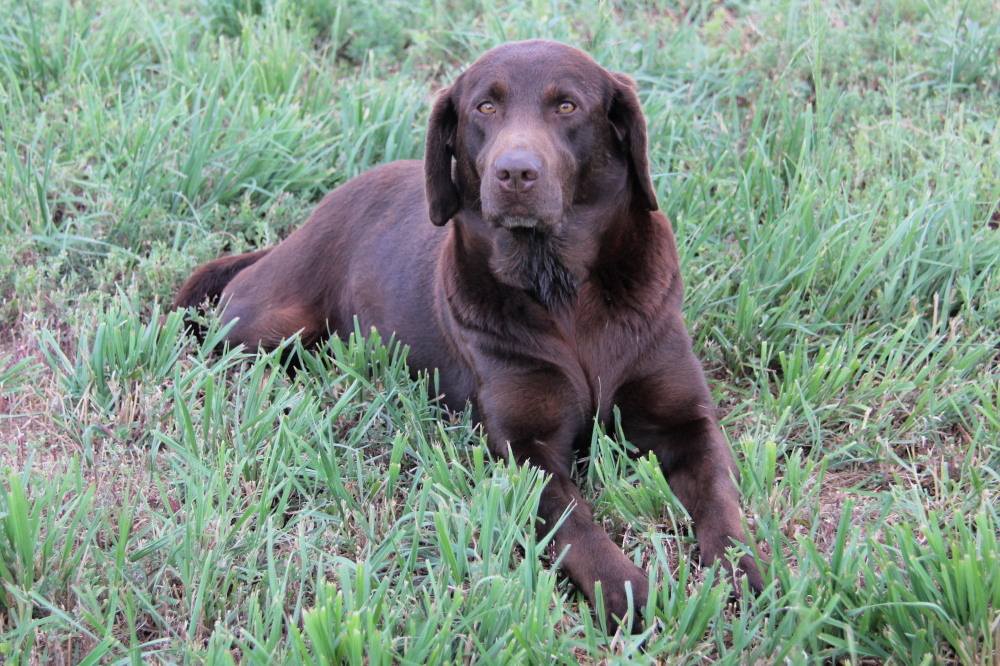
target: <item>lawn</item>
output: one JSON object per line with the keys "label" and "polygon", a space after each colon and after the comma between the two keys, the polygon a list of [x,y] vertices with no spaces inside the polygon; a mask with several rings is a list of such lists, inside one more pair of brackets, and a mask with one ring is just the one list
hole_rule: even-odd
{"label": "lawn", "polygon": [[[996,0],[516,1],[502,7],[478,0],[395,0],[372,4],[344,0],[4,0],[0,12],[0,658],[11,664],[161,664],[618,663],[1000,664],[1000,4]],[[441,414],[390,335],[365,330],[304,355],[304,370],[290,378],[276,354],[214,350],[222,332],[210,318],[204,343],[185,335],[179,314],[157,321],[194,267],[218,256],[273,244],[302,222],[323,193],[378,163],[421,156],[432,95],[488,47],[529,36],[565,40],[638,81],[648,124],[654,185],[677,234],[686,285],[685,315],[742,471],[741,487],[750,531],[770,561],[766,591],[733,603],[717,568],[700,568],[689,519],[651,460],[628,457],[629,443],[599,431],[578,479],[602,524],[654,581],[644,634],[608,636],[532,531],[543,476],[489,457],[468,414]]]}

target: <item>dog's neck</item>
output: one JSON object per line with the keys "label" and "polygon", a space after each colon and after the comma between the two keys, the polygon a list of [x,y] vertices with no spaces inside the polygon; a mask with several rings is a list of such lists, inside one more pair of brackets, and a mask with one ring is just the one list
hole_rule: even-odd
{"label": "dog's neck", "polygon": [[[551,311],[574,305],[581,288],[597,267],[630,263],[628,255],[635,255],[637,249],[622,241],[620,237],[632,235],[624,228],[635,223],[634,216],[629,214],[626,201],[618,205],[597,210],[584,207],[576,210],[576,217],[565,221],[555,229],[539,230],[525,228],[507,229],[493,227],[475,211],[461,211],[453,220],[459,240],[453,247],[457,251],[465,254],[465,264],[506,286],[520,289],[545,308]],[[611,236],[616,237],[616,242],[608,242],[609,231]]]}
{"label": "dog's neck", "polygon": [[582,266],[572,266],[572,258],[567,256],[562,240],[555,232],[546,232],[533,229],[515,229],[511,230],[498,230],[493,242],[493,251],[490,257],[491,268],[495,276],[504,283],[521,288],[548,309],[553,310],[571,303],[576,299],[582,277]]}

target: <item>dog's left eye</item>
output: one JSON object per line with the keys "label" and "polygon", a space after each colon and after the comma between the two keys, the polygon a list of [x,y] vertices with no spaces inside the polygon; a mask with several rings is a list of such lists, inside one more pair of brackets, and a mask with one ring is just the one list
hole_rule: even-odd
{"label": "dog's left eye", "polygon": [[557,108],[557,112],[560,114],[568,114],[573,112],[577,108],[575,104],[571,102],[567,101],[562,101]]}

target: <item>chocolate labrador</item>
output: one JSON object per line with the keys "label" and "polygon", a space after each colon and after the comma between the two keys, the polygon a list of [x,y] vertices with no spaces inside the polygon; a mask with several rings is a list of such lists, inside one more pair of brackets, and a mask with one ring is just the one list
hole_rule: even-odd
{"label": "chocolate labrador", "polygon": [[[401,161],[374,168],[328,194],[303,226],[274,248],[222,258],[200,267],[182,288],[173,305],[180,309],[218,299],[224,321],[236,320],[227,341],[271,349],[297,332],[307,345],[335,332],[352,330],[355,315],[365,331],[372,326],[408,345],[412,369],[438,369],[444,405],[459,410],[471,405],[474,419],[484,426],[492,453],[539,467],[549,475],[539,503],[539,532],[545,534],[566,515],[553,538],[563,569],[594,605],[599,581],[610,627],[627,616],[629,585],[636,610],[645,606],[648,578],[593,520],[589,506],[569,476],[576,454],[587,449],[595,419],[610,428],[617,406],[624,435],[643,453],[654,453],[668,482],[693,519],[703,561],[725,560],[727,547],[746,542],[741,518],[735,461],[718,426],[711,397],[681,316],[683,288],[673,234],[667,218],[659,212],[648,169],[645,123],[632,79],[606,70],[580,50],[558,43],[537,40],[504,44],[487,52],[436,97],[429,123],[424,161]],[[744,552],[737,561],[751,589],[760,591],[764,583],[753,556]],[[641,627],[633,610],[629,627]]]}

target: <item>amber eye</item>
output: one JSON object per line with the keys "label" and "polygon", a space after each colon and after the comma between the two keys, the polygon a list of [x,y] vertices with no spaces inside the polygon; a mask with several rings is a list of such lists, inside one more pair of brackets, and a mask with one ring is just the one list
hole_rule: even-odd
{"label": "amber eye", "polygon": [[484,114],[490,115],[496,113],[496,109],[495,105],[491,102],[483,102],[477,107],[478,111]]}
{"label": "amber eye", "polygon": [[560,114],[568,114],[573,112],[577,108],[576,105],[568,101],[564,101],[559,104],[557,111]]}

